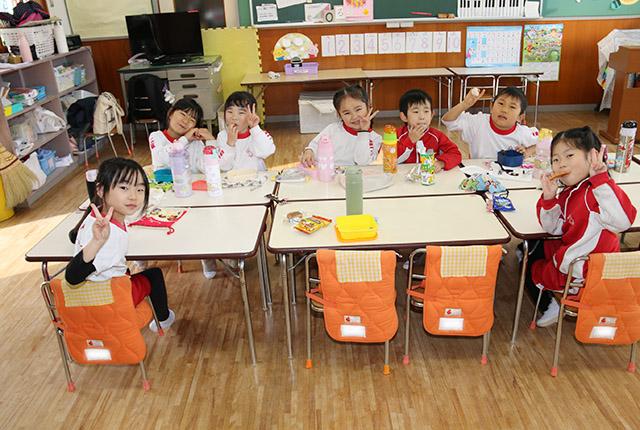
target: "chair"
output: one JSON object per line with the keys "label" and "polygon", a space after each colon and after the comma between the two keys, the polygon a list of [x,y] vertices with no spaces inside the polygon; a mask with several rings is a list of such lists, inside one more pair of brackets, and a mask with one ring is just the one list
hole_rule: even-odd
{"label": "chair", "polygon": [[[481,364],[486,364],[491,330],[494,319],[493,309],[496,280],[502,251],[500,244],[491,246],[473,246],[451,247],[429,246],[425,249],[419,249],[412,252],[410,257],[407,294],[404,365],[409,363],[409,344],[411,305],[411,297],[423,302],[423,326],[427,332],[434,335],[455,336],[483,336]],[[425,276],[413,275],[414,261],[416,255],[426,253]],[[413,279],[423,279],[420,284],[413,285]]]}
{"label": "chair", "polygon": [[124,116],[124,111],[114,96],[108,92],[102,92],[97,100],[93,118],[92,132],[85,132],[82,138],[85,148],[85,166],[89,165],[86,153],[86,138],[93,139],[95,145],[96,157],[99,163],[99,156],[97,140],[103,137],[107,137],[115,156],[118,156],[112,137],[117,134],[121,136],[123,140],[129,156],[133,155],[123,131],[122,121],[121,117]]}
{"label": "chair", "polygon": [[[491,103],[496,94],[496,78],[492,75],[470,75],[461,80],[461,84],[460,103],[464,98],[470,89],[475,87],[482,91],[485,90],[486,94],[478,101],[482,101],[482,108],[484,109],[485,105],[485,101],[489,101]],[[490,83],[487,82],[489,79]]]}
{"label": "chair", "polygon": [[149,125],[153,124],[158,131],[164,124],[170,104],[165,101],[164,97],[168,87],[168,80],[151,74],[142,74],[131,77],[127,82],[127,104],[128,120],[130,128],[130,137],[133,147],[135,144],[135,127],[138,123],[144,125],[148,141],[149,135]]}
{"label": "chair", "polygon": [[146,345],[140,331],[153,317],[159,330],[159,336],[163,334],[154,311],[147,301],[143,301],[134,308],[131,292],[131,283],[129,277],[117,277],[105,282],[96,282],[86,281],[84,285],[73,289],[59,279],[54,279],[41,285],[41,291],[54,326],[67,381],[67,390],[71,392],[75,391],[75,385],[71,377],[68,361],[73,361],[79,364],[138,364],[141,370],[144,390],[148,391],[151,385],[147,377],[143,361],[146,354]]}
{"label": "chair", "polygon": [[627,369],[631,373],[635,372],[636,345],[640,337],[640,251],[620,253],[593,254],[588,257],[580,257],[572,260],[567,273],[573,273],[573,266],[579,262],[588,261],[587,275],[581,293],[579,302],[568,297],[569,291],[575,281],[569,276],[565,285],[560,304],[555,345],[551,375],[557,377],[563,320],[565,315],[577,315],[575,335],[577,340],[583,343],[614,345],[631,345],[630,358]]}
{"label": "chair", "polygon": [[[321,304],[315,308],[323,314],[325,327],[330,337],[339,342],[373,343],[385,342],[383,374],[390,375],[389,356],[389,340],[397,333],[398,321],[395,305],[396,292],[395,283],[396,254],[392,251],[348,251],[318,250],[317,254],[312,254],[306,257],[305,262],[307,309],[307,353],[306,368],[312,368],[311,345],[311,302]],[[318,288],[310,289],[309,261],[317,257],[319,280]]]}

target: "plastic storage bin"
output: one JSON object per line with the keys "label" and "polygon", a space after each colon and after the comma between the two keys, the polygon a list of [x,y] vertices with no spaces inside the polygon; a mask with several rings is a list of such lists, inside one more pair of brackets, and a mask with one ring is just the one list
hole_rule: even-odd
{"label": "plastic storage bin", "polygon": [[328,125],[338,120],[337,114],[333,105],[333,92],[300,92],[298,103],[299,109],[300,133],[318,133]]}
{"label": "plastic storage bin", "polygon": [[55,155],[56,155],[55,151],[46,149],[39,149],[37,152],[38,161],[42,169],[47,176],[51,174],[55,169]]}
{"label": "plastic storage bin", "polygon": [[289,75],[302,74],[309,74],[318,75],[318,69],[319,63],[315,62],[309,62],[307,63],[303,63],[299,66],[294,66],[291,64],[285,64],[285,74]]}

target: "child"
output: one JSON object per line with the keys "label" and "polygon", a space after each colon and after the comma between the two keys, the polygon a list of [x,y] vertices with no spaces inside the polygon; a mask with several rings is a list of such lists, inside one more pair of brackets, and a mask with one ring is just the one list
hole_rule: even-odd
{"label": "child", "polygon": [[[524,119],[527,106],[527,99],[520,89],[508,87],[499,91],[491,106],[490,115],[480,112],[475,114],[471,114],[465,111],[473,106],[484,94],[484,89],[481,93],[477,88],[472,89],[466,96],[464,100],[453,108],[442,117],[442,121],[449,131],[461,131],[461,137],[469,146],[471,158],[484,158],[497,159],[497,151],[513,148],[524,153],[525,149],[537,144],[538,130],[533,127],[528,127],[521,124]],[[526,153],[532,155],[534,151],[530,150]]]}
{"label": "child", "polygon": [[400,118],[405,124],[398,133],[398,146],[397,151],[399,163],[416,163],[420,161],[417,153],[432,149],[436,155],[435,171],[438,172],[443,169],[448,170],[460,164],[461,160],[461,154],[457,146],[441,131],[430,127],[430,123],[433,116],[432,107],[432,99],[427,93],[419,89],[412,89],[402,95],[400,99]]}
{"label": "child", "polygon": [[188,152],[191,169],[194,173],[204,173],[203,158],[203,150],[205,145],[213,145],[216,141],[207,128],[202,128],[203,114],[202,109],[196,101],[190,98],[181,98],[169,110],[167,114],[167,129],[162,131],[154,131],[149,137],[149,143],[154,171],[160,169],[169,168],[170,153],[172,149],[184,149]]}
{"label": "child", "polygon": [[315,163],[315,156],[321,136],[328,136],[333,146],[334,162],[336,166],[353,165],[366,165],[375,160],[381,146],[381,136],[372,130],[372,120],[378,112],[369,107],[368,97],[363,88],[358,85],[352,85],[344,88],[335,93],[333,100],[333,104],[341,120],[326,127],[311,141],[301,156],[301,163],[306,167],[312,167]]}
{"label": "child", "polygon": [[256,100],[250,92],[238,91],[231,94],[225,102],[224,110],[224,117],[226,128],[218,134],[217,146],[221,157],[220,162],[220,167],[223,172],[234,169],[254,169],[260,171],[266,170],[264,160],[275,152],[275,146],[271,136],[260,128],[259,123],[260,119],[256,113]]}
{"label": "child", "polygon": [[[532,263],[530,289],[533,284],[548,291],[543,292],[545,298],[541,308],[544,312],[536,325],[543,327],[553,324],[557,320],[559,307],[549,291],[560,291],[564,289],[569,265],[573,259],[595,253],[619,252],[619,242],[617,234],[630,228],[636,216],[636,210],[625,193],[608,174],[604,158],[607,149],[588,126],[561,132],[555,136],[551,144],[551,165],[554,173],[567,173],[558,180],[565,186],[558,195],[558,182],[549,180],[550,174],[541,178],[543,192],[537,204],[537,211],[540,224],[547,233],[561,236],[561,240],[544,240],[544,257]],[[583,278],[587,270],[583,262],[574,265],[573,277]],[[534,288],[536,299],[538,290]]]}
{"label": "child", "polygon": [[[81,288],[85,281],[97,282],[108,281],[112,278],[128,275],[125,257],[128,246],[128,234],[125,222],[125,217],[133,214],[141,208],[146,208],[149,196],[149,184],[142,167],[132,159],[113,158],[103,162],[99,168],[96,181],[96,198],[69,237],[75,238],[75,256],[66,267],[65,280],[69,288]],[[175,313],[168,308],[167,295],[162,271],[158,268],[151,268],[130,277],[133,302],[135,306],[148,296],[152,299],[153,308],[163,330],[168,329],[175,320]],[[154,319],[148,327],[156,333],[158,329]]]}

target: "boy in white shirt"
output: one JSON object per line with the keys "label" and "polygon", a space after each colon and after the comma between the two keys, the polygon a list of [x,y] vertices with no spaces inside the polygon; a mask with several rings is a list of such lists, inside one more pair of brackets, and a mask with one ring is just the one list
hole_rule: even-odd
{"label": "boy in white shirt", "polygon": [[512,148],[528,155],[532,154],[535,149],[526,149],[536,145],[538,138],[538,130],[534,127],[528,127],[520,123],[524,120],[527,106],[527,99],[520,89],[512,87],[507,87],[498,92],[491,106],[490,115],[482,112],[474,114],[466,112],[471,107],[484,95],[485,91],[480,92],[477,88],[473,88],[466,96],[464,100],[442,116],[442,121],[449,131],[461,131],[461,137],[469,146],[471,158],[485,158],[496,159],[498,151]]}
{"label": "boy in white shirt", "polygon": [[264,160],[275,152],[275,147],[272,137],[265,131],[260,128],[259,123],[260,119],[256,113],[256,100],[250,92],[238,91],[231,94],[226,100],[224,117],[226,129],[220,132],[215,145],[219,149],[220,159],[220,167],[223,172],[234,169],[254,169],[260,171],[267,170]]}

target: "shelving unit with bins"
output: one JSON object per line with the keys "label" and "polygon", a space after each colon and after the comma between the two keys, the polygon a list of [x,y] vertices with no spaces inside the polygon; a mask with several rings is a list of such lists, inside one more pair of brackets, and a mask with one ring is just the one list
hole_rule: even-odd
{"label": "shelving unit with bins", "polygon": [[[65,117],[60,98],[76,90],[84,89],[95,94],[99,93],[91,50],[86,47],[63,54],[58,54],[10,69],[0,69],[0,81],[10,83],[12,88],[21,87],[46,86],[46,97],[30,106],[25,106],[23,110],[7,116],[0,114],[0,142],[11,152],[16,154],[9,129],[11,122],[40,106],[53,112],[61,118]],[[57,132],[39,134],[34,146],[28,153],[21,155],[23,161],[33,152],[40,148],[46,148],[55,151],[58,157],[63,157],[71,153],[69,138],[65,129]],[[84,66],[86,73],[86,80],[79,85],[60,91],[58,87],[53,68],[62,64],[78,64]],[[73,172],[76,166],[83,161],[83,157],[70,166],[57,168],[48,176],[45,184],[31,194],[25,202],[27,206],[31,205],[65,177]]]}

